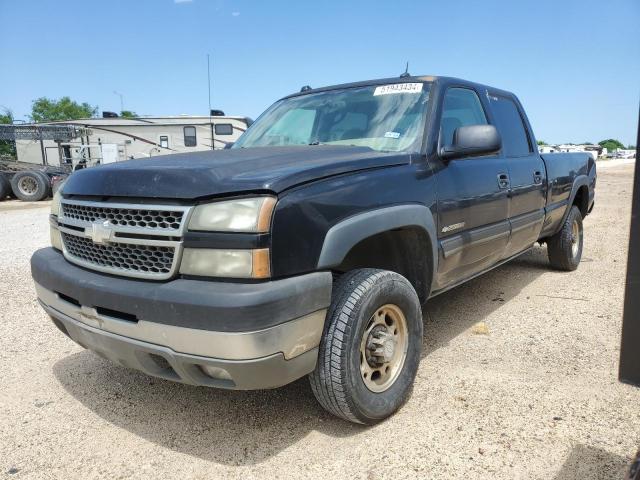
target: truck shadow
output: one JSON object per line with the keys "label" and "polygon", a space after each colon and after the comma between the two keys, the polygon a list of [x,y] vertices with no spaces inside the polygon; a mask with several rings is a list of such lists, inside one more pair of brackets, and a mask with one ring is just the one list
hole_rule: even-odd
{"label": "truck shadow", "polygon": [[559,472],[553,479],[558,480],[591,479],[600,479],[604,480],[611,479],[623,479],[630,468],[632,460],[607,452],[607,451],[584,445],[574,446]]}
{"label": "truck shadow", "polygon": [[[293,445],[313,431],[333,437],[348,437],[365,431],[367,427],[350,424],[326,413],[316,402],[306,378],[276,390],[242,392],[194,387],[154,378],[116,365],[87,351],[82,351],[58,361],[53,368],[54,375],[70,395],[101,418],[138,436],[165,448],[227,465],[253,465],[271,457]],[[481,277],[431,300],[425,310],[425,356],[443,346],[473,324],[483,319],[502,304],[515,296],[525,286],[549,269],[545,249],[537,248],[532,252]]]}
{"label": "truck shadow", "polygon": [[66,391],[85,407],[108,422],[162,447],[218,463],[236,466],[258,464],[295,444],[313,431],[336,438],[351,436],[366,429],[366,427],[347,423],[325,412],[316,402],[306,377],[279,389],[258,391],[234,391],[191,386],[155,378],[117,365],[88,351],[83,351],[64,358],[54,365],[53,373]]}
{"label": "truck shadow", "polygon": [[491,271],[463,284],[432,299],[423,307],[424,327],[423,358],[440,348],[445,347],[450,341],[475,324],[484,321],[490,314],[515,297],[527,286],[544,273],[551,271],[547,256],[546,247],[535,246],[532,250],[513,260]]}

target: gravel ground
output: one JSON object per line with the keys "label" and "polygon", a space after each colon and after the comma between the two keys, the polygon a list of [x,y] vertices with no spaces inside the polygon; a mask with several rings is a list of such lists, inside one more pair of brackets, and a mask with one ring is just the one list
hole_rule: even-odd
{"label": "gravel ground", "polygon": [[525,479],[621,478],[640,442],[640,390],[617,382],[618,359],[632,185],[632,165],[613,165],[600,169],[596,208],[585,224],[585,248],[581,267],[574,273],[552,272],[548,267],[545,248],[537,248],[518,259],[429,302],[425,315],[424,355],[411,399],[394,417],[372,428],[355,426],[331,417],[317,405],[305,379],[275,391],[233,392],[186,386],[156,379],[116,366],[77,346],[57,331],[36,303],[27,261],[34,250],[48,244],[46,204],[16,207],[16,202],[3,202],[0,212],[0,388],[0,472],[10,478],[366,478],[521,478]]}

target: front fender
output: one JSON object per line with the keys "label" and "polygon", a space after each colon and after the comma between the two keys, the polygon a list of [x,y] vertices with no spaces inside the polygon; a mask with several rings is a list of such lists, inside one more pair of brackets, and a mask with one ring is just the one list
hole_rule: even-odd
{"label": "front fender", "polygon": [[406,227],[418,227],[423,229],[426,233],[430,243],[432,255],[432,272],[437,272],[438,253],[436,228],[430,209],[424,205],[414,204],[406,204],[372,210],[355,215],[341,221],[329,229],[325,237],[317,265],[318,269],[328,269],[340,265],[348,253],[356,244],[369,237],[383,232]]}

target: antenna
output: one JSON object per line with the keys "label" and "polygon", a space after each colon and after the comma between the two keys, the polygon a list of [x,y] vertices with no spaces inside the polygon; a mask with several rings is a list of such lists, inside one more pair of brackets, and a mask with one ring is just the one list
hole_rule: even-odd
{"label": "antenna", "polygon": [[411,75],[408,71],[408,67],[409,63],[407,60],[406,65],[406,67],[405,72],[400,75],[400,78],[406,78],[411,76]]}
{"label": "antenna", "polygon": [[210,56],[211,55],[207,54],[207,66],[208,88],[208,107],[210,124],[211,140],[212,144],[211,145],[211,149],[214,150],[214,129],[212,120],[211,99],[211,86],[210,63]]}

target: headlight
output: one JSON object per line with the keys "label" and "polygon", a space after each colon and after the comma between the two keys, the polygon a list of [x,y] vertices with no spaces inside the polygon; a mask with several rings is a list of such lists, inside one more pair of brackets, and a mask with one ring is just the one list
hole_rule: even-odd
{"label": "headlight", "polygon": [[268,278],[270,274],[269,249],[243,250],[201,249],[186,248],[183,253],[180,269],[180,274],[203,276],[235,278]]}
{"label": "headlight", "polygon": [[61,234],[57,226],[57,218],[60,214],[62,197],[61,193],[64,182],[64,180],[60,185],[53,197],[51,205],[51,215],[52,215],[50,223],[50,235],[51,245],[55,248],[61,251],[63,250],[63,246],[62,241]]}
{"label": "headlight", "polygon": [[61,196],[62,185],[56,192],[53,197],[51,205],[51,214],[57,217],[60,213],[61,205],[62,194]]}
{"label": "headlight", "polygon": [[237,232],[258,233],[269,232],[271,217],[276,201],[274,197],[266,197],[251,198],[223,201],[200,205],[195,208],[189,222],[189,230],[228,232]]}

